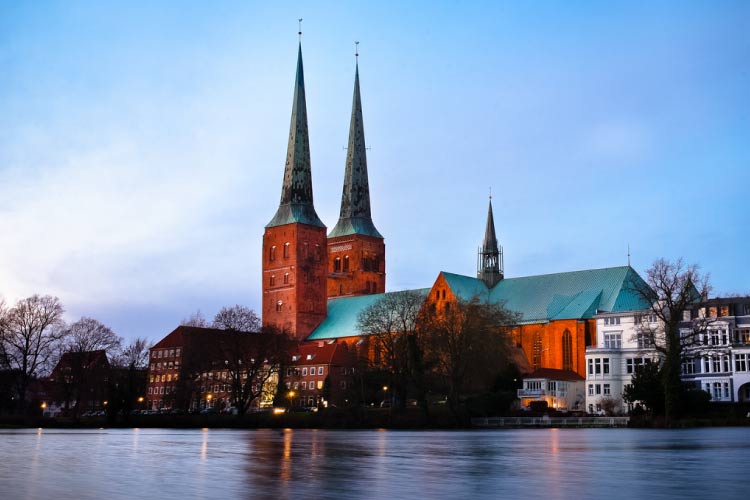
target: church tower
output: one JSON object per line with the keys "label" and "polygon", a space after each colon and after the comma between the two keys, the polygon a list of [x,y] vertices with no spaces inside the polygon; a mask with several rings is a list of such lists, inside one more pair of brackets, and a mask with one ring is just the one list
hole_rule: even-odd
{"label": "church tower", "polygon": [[492,205],[490,196],[485,235],[482,247],[478,250],[478,264],[477,277],[485,282],[488,287],[491,288],[504,278],[504,273],[503,252],[502,247],[498,245],[496,237]]}
{"label": "church tower", "polygon": [[276,326],[300,340],[306,338],[326,317],[326,227],[319,218],[314,208],[303,66],[300,42],[297,62],[295,88],[286,160],[280,204],[275,215],[265,228],[263,239],[263,255],[262,259],[263,281],[262,317],[264,325]]}
{"label": "church tower", "polygon": [[366,152],[358,69],[358,61],[355,67],[354,89],[344,181],[339,220],[328,236],[328,280],[327,291],[328,297],[351,296],[385,292],[385,246],[383,237],[374,226],[371,215]]}

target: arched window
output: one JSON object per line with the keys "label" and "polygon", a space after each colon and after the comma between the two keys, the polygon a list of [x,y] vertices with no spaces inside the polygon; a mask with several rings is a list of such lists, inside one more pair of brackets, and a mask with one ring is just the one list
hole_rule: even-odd
{"label": "arched window", "polygon": [[269,281],[269,286],[274,286],[275,284],[275,275],[271,275]]}
{"label": "arched window", "polygon": [[276,246],[274,245],[275,246],[271,246],[269,252],[269,259],[270,261],[274,261],[276,257]]}
{"label": "arched window", "polygon": [[318,244],[316,244],[315,247],[315,257],[316,261],[320,261],[322,257],[322,253],[321,246]]}
{"label": "arched window", "polygon": [[562,368],[565,370],[573,370],[572,338],[570,331],[566,329],[563,333],[562,338]]}
{"label": "arched window", "polygon": [[285,273],[283,278],[284,284],[289,284],[289,273]]}
{"label": "arched window", "polygon": [[347,254],[345,257],[344,255],[343,268],[343,272],[349,272],[349,257]]}
{"label": "arched window", "polygon": [[338,257],[337,256],[334,260],[334,267],[333,271],[336,272],[340,272],[341,270],[341,259]]}
{"label": "arched window", "polygon": [[541,368],[542,348],[542,338],[540,332],[536,332],[534,337],[533,352],[533,369],[535,370]]}
{"label": "arched window", "polygon": [[276,304],[276,312],[281,312],[282,310],[283,303],[280,299]]}
{"label": "arched window", "polygon": [[285,258],[289,258],[290,254],[290,242],[289,244],[288,242],[284,244],[283,251],[283,257]]}

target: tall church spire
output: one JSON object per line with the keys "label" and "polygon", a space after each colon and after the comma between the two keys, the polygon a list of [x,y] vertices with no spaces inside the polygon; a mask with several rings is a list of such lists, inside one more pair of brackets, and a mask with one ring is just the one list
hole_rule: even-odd
{"label": "tall church spire", "polygon": [[491,200],[490,196],[485,234],[483,244],[478,253],[478,266],[477,277],[485,282],[488,287],[492,287],[504,278],[503,261],[503,254],[502,247],[498,245],[495,230],[494,220]]}
{"label": "tall church spire", "polygon": [[314,209],[308,129],[302,56],[300,42],[298,53],[295,86],[287,153],[280,205],[275,215],[266,227],[273,227],[297,222],[314,226],[325,227]]}
{"label": "tall church spire", "polygon": [[358,68],[358,62],[355,67],[355,77],[353,98],[345,173],[339,220],[329,235],[329,238],[355,234],[360,234],[379,238],[383,238],[372,222],[370,203],[365,140],[362,113]]}

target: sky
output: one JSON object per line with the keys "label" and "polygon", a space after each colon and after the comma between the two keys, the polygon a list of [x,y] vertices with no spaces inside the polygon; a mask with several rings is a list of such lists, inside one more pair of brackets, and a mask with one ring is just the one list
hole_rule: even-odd
{"label": "sky", "polygon": [[346,2],[101,2],[97,1],[0,2],[0,294],[9,303],[36,293],[60,297],[69,322],[84,316],[98,318],[128,340],[141,335],[156,341],[197,310],[210,319],[223,305],[241,304],[260,311],[262,233],[279,203],[289,128],[298,40],[298,18],[303,18],[303,52],[316,212],[331,230],[339,213],[354,76],[354,42],[359,40],[359,64],[373,219],[387,243],[387,290],[430,287],[441,270],[473,276],[491,189],[498,240],[504,247],[506,277],[626,265],[629,246],[632,266],[643,275],[654,260],[682,258],[710,274],[714,295],[750,294],[750,2]]}

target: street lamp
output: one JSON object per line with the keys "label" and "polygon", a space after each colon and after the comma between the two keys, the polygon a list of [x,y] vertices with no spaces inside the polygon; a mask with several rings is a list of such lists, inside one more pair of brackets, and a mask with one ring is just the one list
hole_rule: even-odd
{"label": "street lamp", "polygon": [[211,402],[213,397],[212,394],[207,394],[206,399],[207,403],[207,407],[209,407],[211,406]]}
{"label": "street lamp", "polygon": [[[387,399],[387,392],[389,388],[387,385],[384,385],[382,388],[384,394],[383,399],[384,403]],[[381,405],[382,407],[382,402]]]}
{"label": "street lamp", "polygon": [[296,394],[294,390],[290,390],[287,394],[287,398],[289,399],[289,403],[288,405],[291,410],[292,404],[292,400]]}

